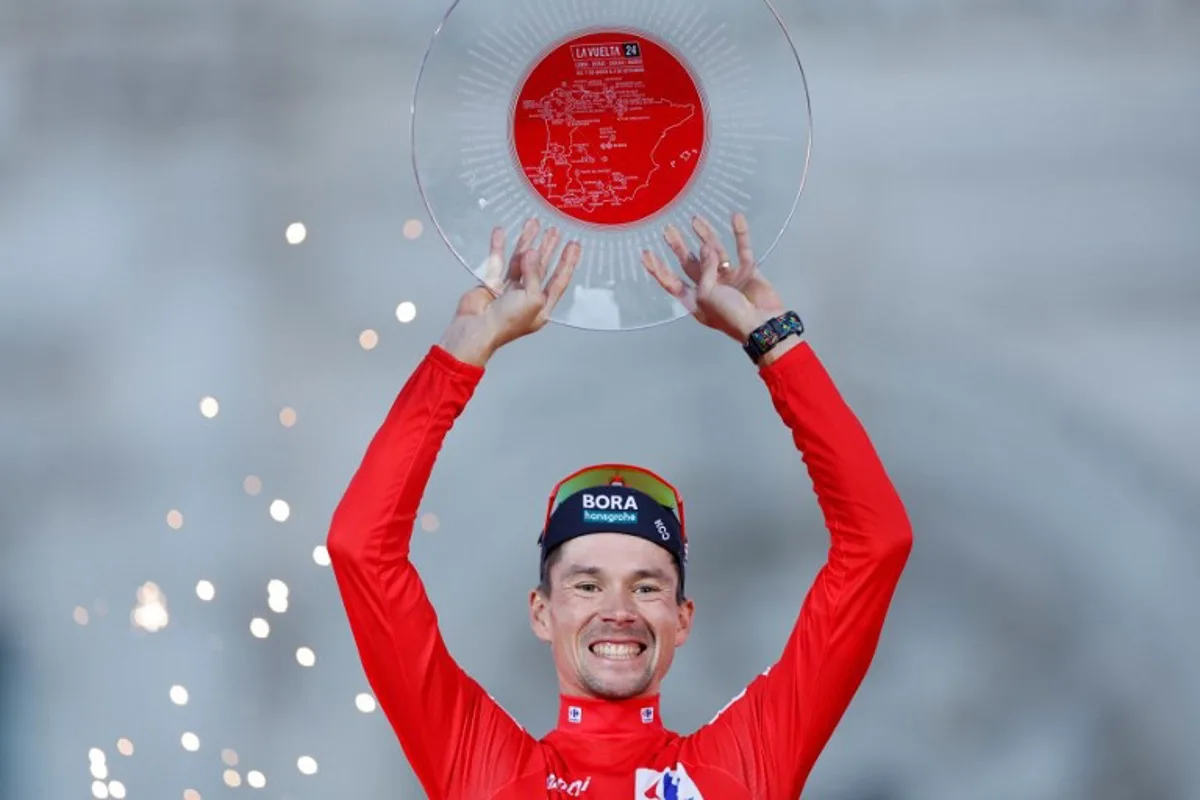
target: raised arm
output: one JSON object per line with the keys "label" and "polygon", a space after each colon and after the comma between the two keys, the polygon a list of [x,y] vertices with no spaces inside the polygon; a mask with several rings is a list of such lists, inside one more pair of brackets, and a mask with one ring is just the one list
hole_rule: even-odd
{"label": "raised arm", "polygon": [[[781,299],[755,266],[746,220],[739,214],[732,219],[737,265],[732,264],[713,228],[703,219],[694,220],[693,229],[703,245],[698,255],[690,251],[681,232],[669,227],[665,236],[691,283],[687,283],[650,252],[643,257],[648,271],[702,323],[748,345],[747,352],[756,358],[774,404],[803,457],[831,538],[827,561],[807,595],[781,658],[686,743],[697,763],[718,764],[746,784],[751,796],[763,800],[794,800],[869,668],[896,585],[910,552],[912,535],[906,512],[864,430],[809,345],[794,333],[796,319],[786,320]],[[765,329],[775,335],[751,335]]]}
{"label": "raised arm", "polygon": [[812,349],[802,342],[762,371],[774,404],[803,457],[830,536],[827,560],[809,591],[780,659],[708,725],[694,735],[695,744],[706,756],[727,752],[754,796],[770,800],[797,799],[807,777],[862,682],[875,653],[890,603],[911,548],[912,534],[906,512],[862,426],[843,399]]}
{"label": "raised arm", "polygon": [[510,275],[499,268],[505,239],[499,230],[493,235],[494,289],[478,287],[465,294],[440,346],[434,346],[404,386],[371,443],[334,514],[327,544],[338,586],[367,677],[413,769],[431,800],[475,800],[488,797],[519,774],[535,743],[452,658],[439,631],[437,617],[408,553],[418,507],[444,439],[482,377],[484,364],[499,346],[544,326],[557,280],[564,288],[578,256],[578,247],[568,246],[547,290],[541,280],[557,239],[551,230],[536,249],[537,226],[528,224],[517,246]]}
{"label": "raised arm", "polygon": [[[403,388],[370,445],[333,516],[327,547],[350,625],[368,679],[416,775],[431,798],[459,797],[467,787],[487,791],[481,783],[504,779],[514,771],[533,742],[451,658],[439,630],[436,615],[409,555],[411,536],[419,504],[445,436],[469,399],[483,370],[459,361],[440,347],[432,349]],[[488,741],[491,773],[483,773],[478,745]]]}

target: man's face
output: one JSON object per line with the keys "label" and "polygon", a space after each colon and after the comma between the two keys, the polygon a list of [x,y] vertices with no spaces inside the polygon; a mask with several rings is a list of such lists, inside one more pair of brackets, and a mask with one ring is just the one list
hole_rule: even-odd
{"label": "man's face", "polygon": [[582,535],[563,544],[550,574],[551,591],[548,598],[536,589],[531,595],[531,622],[536,635],[551,646],[563,694],[616,700],[655,694],[671,664],[676,647],[683,645],[689,635],[694,607],[692,601],[676,602],[678,575],[672,556],[663,548],[638,537],[616,533]]}

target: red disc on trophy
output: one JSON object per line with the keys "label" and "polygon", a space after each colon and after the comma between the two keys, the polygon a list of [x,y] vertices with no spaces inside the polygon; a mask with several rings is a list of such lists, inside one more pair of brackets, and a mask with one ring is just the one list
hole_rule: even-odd
{"label": "red disc on trophy", "polygon": [[681,196],[695,174],[705,148],[706,111],[699,85],[682,59],[664,45],[645,36],[619,31],[600,31],[579,36],[554,47],[535,63],[519,88],[512,113],[512,140],[515,157],[533,191],[554,210],[581,222],[610,226],[642,222],[656,215]]}

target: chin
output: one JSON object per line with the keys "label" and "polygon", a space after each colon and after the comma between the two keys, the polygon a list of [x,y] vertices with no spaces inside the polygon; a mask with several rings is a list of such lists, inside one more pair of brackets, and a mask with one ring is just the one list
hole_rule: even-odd
{"label": "chin", "polygon": [[600,671],[583,670],[580,675],[581,683],[592,695],[605,700],[624,700],[647,694],[655,686],[655,674],[651,671],[620,675],[606,674]]}
{"label": "chin", "polygon": [[589,681],[585,681],[585,685],[593,695],[600,699],[612,701],[621,701],[631,699],[645,694],[652,684],[652,680],[641,680],[636,683]]}

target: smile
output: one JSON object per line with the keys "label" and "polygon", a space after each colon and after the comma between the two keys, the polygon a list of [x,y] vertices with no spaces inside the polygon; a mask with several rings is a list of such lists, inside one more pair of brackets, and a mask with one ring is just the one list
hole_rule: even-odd
{"label": "smile", "polygon": [[646,645],[633,642],[618,643],[614,642],[596,642],[589,647],[590,652],[599,657],[611,660],[628,660],[636,658],[648,649]]}

